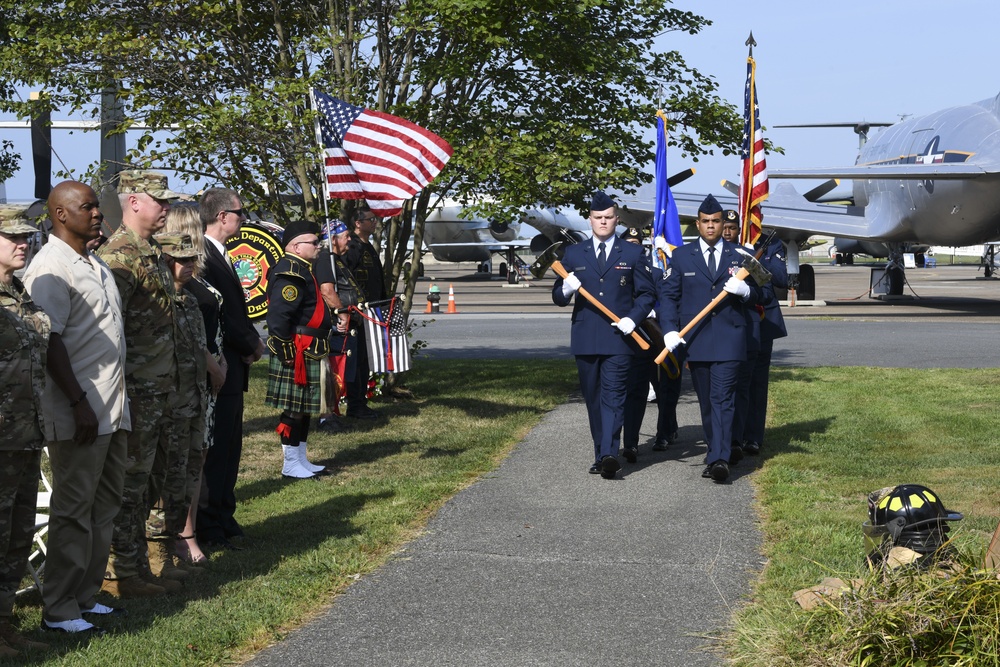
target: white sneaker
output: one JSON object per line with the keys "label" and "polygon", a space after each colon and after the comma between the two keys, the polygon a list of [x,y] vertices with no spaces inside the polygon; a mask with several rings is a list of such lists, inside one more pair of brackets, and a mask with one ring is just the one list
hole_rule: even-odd
{"label": "white sneaker", "polygon": [[311,473],[320,473],[326,470],[326,466],[317,465],[308,461],[307,456],[307,442],[300,442],[298,449],[299,449],[299,462],[301,466]]}
{"label": "white sneaker", "polygon": [[53,622],[42,619],[42,629],[59,632],[68,633],[83,633],[88,632],[103,633],[103,630],[81,618],[64,621]]}
{"label": "white sneaker", "polygon": [[95,605],[88,609],[81,609],[81,614],[109,615],[123,615],[126,611],[121,608],[115,608],[99,603],[95,603]]}
{"label": "white sneaker", "polygon": [[312,478],[315,474],[304,468],[300,462],[299,446],[294,446],[282,445],[284,459],[282,471],[282,476],[298,479]]}

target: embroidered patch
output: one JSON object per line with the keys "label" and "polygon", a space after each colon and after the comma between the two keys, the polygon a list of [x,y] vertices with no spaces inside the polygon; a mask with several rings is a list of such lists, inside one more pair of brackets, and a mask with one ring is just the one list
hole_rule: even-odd
{"label": "embroidered patch", "polygon": [[298,289],[294,286],[288,285],[282,288],[281,293],[283,299],[290,302],[294,302],[298,296]]}

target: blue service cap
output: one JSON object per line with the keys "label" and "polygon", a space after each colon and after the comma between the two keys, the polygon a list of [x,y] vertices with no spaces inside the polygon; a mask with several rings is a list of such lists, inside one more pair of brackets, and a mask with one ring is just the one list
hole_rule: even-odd
{"label": "blue service cap", "polygon": [[709,193],[703,201],[698,210],[698,213],[709,215],[713,215],[717,213],[721,213],[723,209],[719,203],[713,195]]}
{"label": "blue service cap", "polygon": [[596,191],[593,196],[590,208],[591,211],[603,211],[616,206],[615,202],[604,191]]}

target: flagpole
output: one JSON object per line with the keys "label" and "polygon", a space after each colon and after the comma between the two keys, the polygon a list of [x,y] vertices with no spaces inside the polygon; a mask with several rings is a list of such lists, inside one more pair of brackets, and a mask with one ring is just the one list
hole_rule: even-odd
{"label": "flagpole", "polygon": [[[666,147],[668,139],[668,119],[666,114],[662,109],[658,109],[656,115],[663,123],[663,133],[662,140],[664,143],[664,147]],[[662,269],[665,271],[667,266],[667,259],[666,255],[662,249],[656,249],[655,251],[660,261]],[[667,180],[667,174],[662,174],[661,177]],[[664,241],[666,241],[665,234],[664,236]]]}
{"label": "flagpole", "polygon": [[[748,101],[745,105],[745,131],[749,133],[749,149],[752,156],[754,148],[756,127],[754,111],[755,107],[755,61],[752,54],[753,48],[756,44],[751,31],[745,43],[748,47],[747,63],[749,68],[748,79]],[[749,174],[746,170],[746,161],[741,169],[743,177],[740,206],[740,216],[742,221],[740,239],[741,244],[745,245],[749,237],[750,217],[750,202],[752,197],[753,183],[753,159],[751,159]]]}
{"label": "flagpole", "polygon": [[[328,190],[325,176],[324,175],[321,189],[322,195],[324,215],[324,222],[329,250],[331,270],[334,281],[334,289],[336,292],[337,280],[337,272],[334,254],[332,248],[333,243],[331,233],[331,229],[328,210]],[[320,154],[322,157],[324,148],[318,110],[314,93],[314,87],[309,87],[309,96],[311,107],[315,114],[314,121],[314,138],[320,150]],[[325,159],[321,165],[321,174],[325,174]]]}

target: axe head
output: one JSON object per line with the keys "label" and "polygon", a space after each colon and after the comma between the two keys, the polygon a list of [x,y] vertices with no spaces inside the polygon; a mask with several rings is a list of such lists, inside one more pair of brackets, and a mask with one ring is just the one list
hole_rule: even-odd
{"label": "axe head", "polygon": [[554,261],[561,260],[566,243],[565,241],[559,241],[548,247],[544,252],[537,256],[530,268],[531,274],[537,279],[543,278],[545,274]]}
{"label": "axe head", "polygon": [[757,258],[747,253],[743,253],[745,257],[742,267],[747,270],[758,286],[762,286],[768,283],[772,278],[771,274],[760,262]]}

